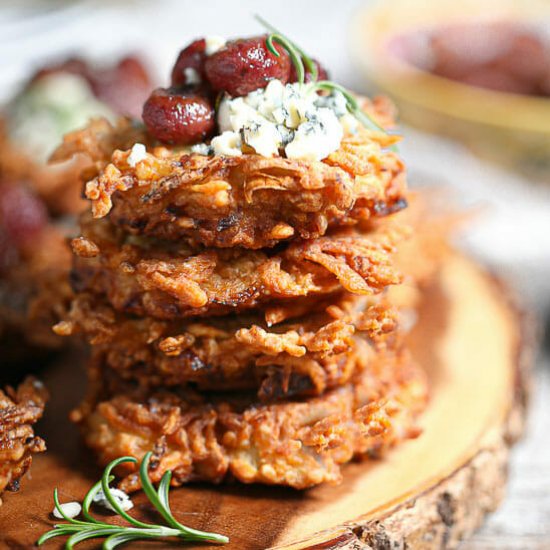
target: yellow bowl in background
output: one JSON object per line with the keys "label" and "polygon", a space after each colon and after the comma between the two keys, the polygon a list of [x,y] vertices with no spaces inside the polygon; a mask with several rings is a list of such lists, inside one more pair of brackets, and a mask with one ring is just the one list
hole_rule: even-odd
{"label": "yellow bowl in background", "polygon": [[369,87],[388,93],[397,104],[403,121],[417,127],[461,140],[482,156],[505,163],[533,177],[550,182],[550,98],[538,97],[493,91],[461,83],[426,72],[397,57],[390,52],[388,45],[392,38],[416,30],[457,23],[502,20],[539,23],[546,20],[550,29],[550,2],[545,0],[406,0],[378,0],[369,2],[352,18],[351,47],[354,60],[365,76]]}

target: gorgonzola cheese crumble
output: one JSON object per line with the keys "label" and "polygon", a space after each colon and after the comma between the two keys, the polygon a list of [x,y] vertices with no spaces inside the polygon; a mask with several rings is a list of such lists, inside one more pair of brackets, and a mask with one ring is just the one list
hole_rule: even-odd
{"label": "gorgonzola cheese crumble", "polygon": [[[81,512],[82,508],[79,502],[73,501],[75,502],[69,502],[60,504],[60,508],[65,515],[70,518],[76,518]],[[63,515],[58,511],[57,507],[53,509],[53,516],[58,519],[64,519]]]}
{"label": "gorgonzola cheese crumble", "polygon": [[130,167],[135,167],[137,163],[145,159],[146,157],[146,149],[145,145],[140,143],[133,144],[133,146],[127,159],[127,162]]}
{"label": "gorgonzola cheese crumble", "polygon": [[[219,155],[240,156],[246,148],[252,149],[258,154],[269,157],[283,153],[288,159],[321,160],[339,148],[344,133],[356,133],[359,123],[348,111],[345,98],[338,90],[327,96],[319,96],[311,85],[295,83],[283,85],[280,80],[272,80],[266,88],[253,91],[246,96],[234,98],[226,95],[220,103],[217,115],[218,125],[221,133],[212,139],[209,151]],[[205,154],[205,148],[195,146],[194,152]]]}
{"label": "gorgonzola cheese crumble", "polygon": [[[128,494],[121,490],[116,488],[111,488],[111,493],[117,502],[124,511],[128,511],[134,507],[134,505]],[[105,494],[101,488],[93,498],[93,503],[103,507],[113,512],[117,512],[116,511],[111,504],[105,495]]]}

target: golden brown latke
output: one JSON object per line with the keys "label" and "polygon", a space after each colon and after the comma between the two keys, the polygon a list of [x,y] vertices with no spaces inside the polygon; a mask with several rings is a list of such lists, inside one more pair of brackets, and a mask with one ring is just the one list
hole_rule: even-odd
{"label": "golden brown latke", "polygon": [[[249,388],[256,389],[261,399],[271,399],[293,395],[314,395],[345,382],[357,371],[362,370],[379,350],[395,337],[395,312],[376,298],[348,296],[327,298],[324,308],[315,312],[310,301],[307,315],[269,327],[262,314],[254,313],[189,321],[161,321],[150,318],[137,318],[118,313],[92,295],[82,293],[75,298],[69,318],[55,327],[59,334],[82,333],[93,346],[97,356],[103,356],[105,365],[119,372],[122,377],[138,381],[141,386],[159,385],[176,386],[192,383],[201,389],[220,390]],[[265,315],[287,316],[295,309],[294,304],[287,312],[281,304],[273,312],[267,311]]]}
{"label": "golden brown latke", "polygon": [[313,238],[323,235],[329,225],[353,224],[360,220],[383,215],[399,210],[405,206],[405,177],[403,164],[396,154],[386,149],[397,139],[384,133],[361,130],[357,135],[344,137],[340,148],[321,162],[305,162],[278,157],[268,158],[253,154],[245,154],[240,157],[206,156],[186,153],[180,148],[151,147],[151,138],[143,133],[140,138],[133,129],[133,138],[149,145],[149,154],[133,167],[128,164],[129,151],[114,150],[108,161],[103,154],[114,145],[131,141],[127,136],[130,128],[118,126],[109,130],[109,124],[96,122],[87,129],[67,136],[64,145],[56,152],[55,159],[65,159],[77,152],[89,153],[99,167],[106,165],[86,186],[86,195],[91,201],[95,217],[108,215],[115,224],[134,234],[144,234],[171,240],[190,239],[193,243],[223,248],[238,246],[255,249],[272,246],[291,237]]}
{"label": "golden brown latke", "polygon": [[279,249],[251,250],[242,248],[194,250],[184,243],[164,242],[149,238],[130,236],[110,223],[108,219],[96,220],[87,215],[82,218],[82,236],[72,241],[76,257],[71,277],[74,291],[87,291],[106,296],[115,309],[139,315],[148,315],[162,319],[171,319],[191,316],[227,314],[261,306],[268,302],[312,295],[328,294],[342,289],[359,294],[373,294],[392,284],[400,283],[400,278],[392,265],[391,253],[394,249],[394,241],[398,240],[403,232],[387,223],[377,233],[361,234],[349,229],[308,241],[297,240]]}
{"label": "golden brown latke", "polygon": [[[9,271],[0,275],[0,344],[2,357],[6,365],[13,361],[19,361],[23,353],[40,349],[58,349],[66,343],[53,333],[51,327],[66,315],[72,295],[67,279],[70,267],[71,255],[61,232],[53,226],[46,226],[27,248],[21,251],[21,255],[16,264],[10,267]],[[18,349],[14,349],[14,336],[18,336],[23,340]]]}
{"label": "golden brown latke", "polygon": [[4,490],[18,491],[21,478],[31,466],[32,454],[45,451],[45,442],[34,434],[32,426],[41,418],[47,398],[47,393],[42,383],[32,378],[27,378],[17,389],[7,388],[5,392],[0,390],[0,496]]}
{"label": "golden brown latke", "polygon": [[[426,404],[427,388],[424,374],[404,352],[396,355],[381,355],[350,383],[315,398],[264,405],[257,403],[249,396],[203,396],[188,390],[168,391],[162,388],[151,392],[112,379],[112,371],[103,372],[99,365],[91,365],[92,394],[71,417],[81,425],[86,444],[94,450],[103,465],[120,456],[129,455],[141,459],[149,449],[154,452],[149,473],[154,481],[159,481],[163,472],[173,470],[172,485],[180,485],[190,481],[203,480],[217,483],[230,476],[243,482],[285,485],[302,489],[325,482],[338,482],[341,478],[340,466],[356,456],[365,457],[378,455],[407,438],[419,435],[415,420]],[[119,486],[125,490],[134,491],[140,488],[138,476],[131,466]]]}

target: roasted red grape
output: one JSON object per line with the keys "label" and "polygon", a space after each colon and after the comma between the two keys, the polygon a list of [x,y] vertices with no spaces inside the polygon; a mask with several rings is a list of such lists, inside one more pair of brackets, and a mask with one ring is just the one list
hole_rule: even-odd
{"label": "roasted red grape", "polygon": [[47,211],[43,203],[22,183],[18,184],[12,183],[1,183],[0,188],[0,266],[6,267],[16,257],[20,249],[30,244],[47,223]]}
{"label": "roasted red grape", "polygon": [[135,57],[129,56],[121,60],[115,67],[106,69],[89,71],[88,80],[97,98],[106,103],[118,114],[136,117],[140,116],[142,107],[152,88],[151,81],[147,72],[140,60]]}
{"label": "roasted red grape", "polygon": [[254,90],[266,87],[270,80],[278,79],[285,83],[289,80],[291,61],[286,51],[279,44],[274,45],[281,56],[277,57],[268,50],[266,43],[266,35],[263,36],[237,40],[229,43],[223,48],[206,58],[205,71],[208,79],[214,89],[218,91],[224,91],[234,97],[245,95]]}
{"label": "roasted red grape", "polygon": [[171,74],[171,82],[172,86],[181,86],[187,84],[192,84],[195,82],[189,82],[189,78],[186,69],[191,69],[196,72],[203,82],[206,78],[204,67],[206,56],[205,50],[206,48],[206,41],[203,39],[197,39],[180,52]]}
{"label": "roasted red grape", "polygon": [[213,132],[215,125],[215,115],[214,108],[210,100],[202,89],[196,86],[187,86],[182,88],[156,89],[147,100],[143,108],[143,120],[150,133],[159,140],[167,143],[185,145],[200,142]]}

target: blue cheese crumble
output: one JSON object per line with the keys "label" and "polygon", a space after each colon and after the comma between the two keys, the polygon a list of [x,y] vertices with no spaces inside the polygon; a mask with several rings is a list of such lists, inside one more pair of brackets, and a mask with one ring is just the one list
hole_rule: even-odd
{"label": "blue cheese crumble", "polygon": [[[127,511],[133,508],[134,504],[128,495],[123,491],[119,489],[115,488],[111,488],[110,492],[122,509],[122,510]],[[93,497],[93,503],[116,513],[116,511],[111,504],[105,495],[101,488]]]}
{"label": "blue cheese crumble", "polygon": [[137,163],[145,159],[147,154],[145,145],[140,143],[134,144],[128,157],[127,162],[130,167],[135,167]]}
{"label": "blue cheese crumble", "polygon": [[[322,160],[339,148],[342,139],[345,133],[355,133],[358,128],[358,121],[348,111],[345,97],[337,90],[327,96],[318,95],[312,85],[295,83],[284,85],[280,80],[272,80],[266,88],[256,90],[243,97],[233,98],[227,95],[221,101],[218,109],[217,118],[220,134],[212,139],[210,151],[217,155],[240,156],[248,150],[267,157],[283,154],[286,158],[308,160]],[[197,147],[195,153],[202,150]]]}
{"label": "blue cheese crumble", "polygon": [[[82,507],[79,502],[73,501],[75,502],[69,502],[60,504],[60,508],[64,515],[69,518],[76,518],[81,513]],[[55,518],[60,519],[64,519],[64,517],[56,507],[55,507],[52,513]]]}

